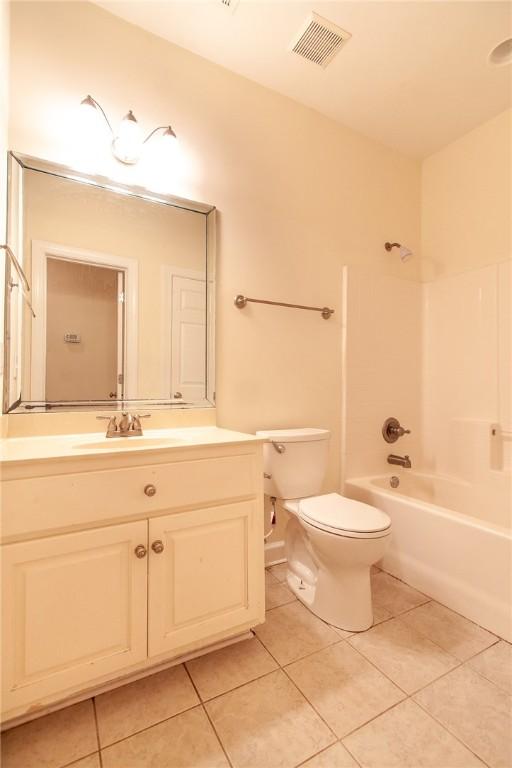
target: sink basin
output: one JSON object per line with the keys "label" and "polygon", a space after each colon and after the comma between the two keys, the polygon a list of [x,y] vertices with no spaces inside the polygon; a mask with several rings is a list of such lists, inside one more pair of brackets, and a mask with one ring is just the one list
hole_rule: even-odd
{"label": "sink basin", "polygon": [[74,446],[75,449],[106,450],[125,450],[179,445],[184,443],[183,440],[167,438],[163,437],[159,438],[147,438],[141,435],[140,437],[120,438],[105,438],[101,441],[95,442],[86,442]]}

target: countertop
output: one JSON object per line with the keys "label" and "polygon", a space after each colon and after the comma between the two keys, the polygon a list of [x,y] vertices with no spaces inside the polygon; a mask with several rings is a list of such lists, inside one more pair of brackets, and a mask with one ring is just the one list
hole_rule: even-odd
{"label": "countertop", "polygon": [[167,429],[145,430],[143,436],[124,438],[119,437],[106,439],[104,432],[0,439],[0,463],[5,465],[16,462],[37,461],[48,459],[87,457],[103,457],[122,454],[133,454],[191,448],[205,446],[254,442],[264,442],[263,438],[248,434],[212,426],[205,427],[191,427]]}

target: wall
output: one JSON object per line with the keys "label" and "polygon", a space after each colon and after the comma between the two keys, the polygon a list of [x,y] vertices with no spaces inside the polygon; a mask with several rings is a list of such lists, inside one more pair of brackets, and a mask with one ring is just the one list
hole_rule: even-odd
{"label": "wall", "polygon": [[476,268],[511,258],[512,248],[511,210],[512,156],[512,110],[507,110],[447,146],[424,161],[422,168],[422,215],[421,219],[423,279],[431,280],[441,276]]}
{"label": "wall", "polygon": [[422,189],[422,235],[425,285],[424,290],[424,380],[423,423],[425,467],[437,473],[454,475],[473,484],[473,503],[489,509],[494,505],[502,509],[510,509],[512,490],[512,316],[511,163],[511,110],[480,126],[424,161]]}
{"label": "wall", "polygon": [[[9,55],[9,32],[10,28],[9,17],[9,4],[4,0],[0,0],[0,243],[5,243],[6,203],[6,197],[5,192],[7,180],[6,173],[6,154],[9,146],[8,137],[8,125]],[[2,310],[4,298],[4,281],[0,280],[0,392],[3,392],[3,364],[4,314]],[[0,250],[0,274],[4,275],[4,252]],[[6,422],[0,414],[0,437],[4,434]]]}
{"label": "wall", "polygon": [[[402,240],[419,253],[420,163],[359,136],[319,114],[126,23],[89,3],[21,3],[12,5],[12,60],[10,144],[13,149],[63,162],[80,162],[85,144],[71,128],[70,117],[83,94],[92,93],[116,121],[131,107],[147,130],[171,120],[181,142],[181,162],[157,178],[146,179],[147,168],[123,169],[106,155],[98,155],[102,171],[217,205],[220,211],[217,311],[217,392],[218,422],[223,426],[245,430],[306,425],[332,429],[330,463],[326,489],[337,489],[340,475],[342,269],[344,264],[366,264],[379,273],[395,274],[415,281],[419,276],[418,259],[403,266],[382,248],[388,238]],[[236,293],[335,308],[336,314],[327,322],[316,314],[254,305],[240,311],[232,305]]]}
{"label": "wall", "polygon": [[[342,427],[344,431],[343,463],[346,478],[392,472],[385,459],[391,453],[409,456],[414,469],[422,467],[422,319],[422,285],[397,277],[379,275],[366,268],[348,267],[345,275],[346,297],[346,333],[343,376],[345,405]],[[393,444],[388,444],[382,437],[383,422],[389,417],[396,417],[411,434],[405,435]]]}

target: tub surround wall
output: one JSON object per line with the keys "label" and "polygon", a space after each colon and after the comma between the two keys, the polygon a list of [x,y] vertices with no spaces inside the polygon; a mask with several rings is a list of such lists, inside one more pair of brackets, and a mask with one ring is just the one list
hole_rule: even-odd
{"label": "tub surround wall", "polygon": [[512,443],[506,432],[512,433],[511,384],[510,376],[511,320],[510,314],[512,262],[508,261],[439,279],[424,286],[424,387],[423,410],[424,466],[427,471],[455,477],[472,483],[473,504],[482,509],[489,508],[489,520],[493,515],[493,506],[510,510],[512,498]]}
{"label": "tub surround wall", "polygon": [[512,110],[508,110],[480,126],[425,160],[422,167],[422,234],[424,293],[424,348],[423,424],[425,467],[428,471],[450,475],[473,482],[475,495],[488,505],[501,505],[510,511],[512,489],[512,441],[491,434],[493,424],[512,432],[512,314],[512,231],[510,226],[511,194],[511,146]]}
{"label": "tub surround wall", "polygon": [[[332,437],[326,490],[339,489],[341,401],[341,278],[343,264],[358,263],[413,279],[420,277],[417,259],[403,266],[383,250],[383,243],[393,235],[419,251],[420,163],[358,135],[309,109],[127,23],[89,3],[13,3],[10,148],[66,163],[84,159],[86,143],[73,142],[67,121],[79,99],[90,91],[117,121],[131,107],[145,129],[169,120],[178,134],[186,167],[167,172],[164,181],[168,192],[213,203],[220,209],[217,314],[217,410],[219,424],[246,431],[303,424],[330,428]],[[274,307],[252,305],[241,311],[232,306],[235,294],[334,307],[337,313],[327,322],[312,313]],[[109,157],[109,148],[97,155],[101,171],[123,175],[124,181],[146,181],[147,167],[123,168]]]}
{"label": "tub surround wall", "polygon": [[[390,453],[409,454],[414,467],[422,465],[422,435],[421,412],[422,384],[422,361],[421,338],[422,333],[421,284],[397,277],[380,275],[373,270],[349,266],[345,271],[345,321],[346,325],[343,376],[344,395],[343,440],[343,473],[346,478],[381,472],[387,467],[386,458]],[[381,433],[384,420],[391,416],[398,418],[402,425],[412,431],[393,444],[385,443]]]}

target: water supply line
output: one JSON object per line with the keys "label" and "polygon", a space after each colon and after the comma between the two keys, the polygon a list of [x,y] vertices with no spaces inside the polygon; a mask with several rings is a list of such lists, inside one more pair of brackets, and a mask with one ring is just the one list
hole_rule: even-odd
{"label": "water supply line", "polygon": [[272,506],[270,514],[270,521],[271,527],[269,531],[264,535],[264,541],[267,541],[274,532],[274,528],[276,524],[276,501],[278,500],[273,495],[270,499]]}

